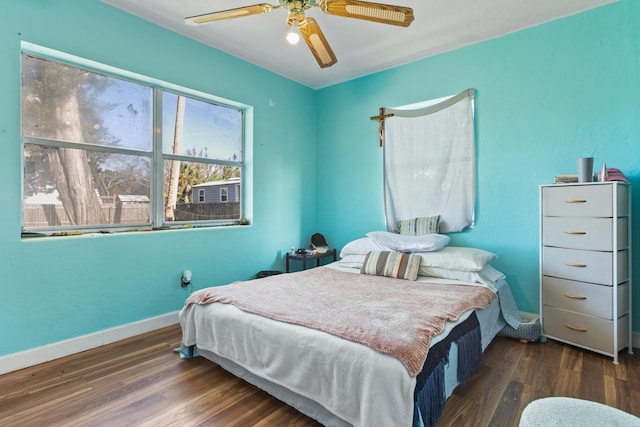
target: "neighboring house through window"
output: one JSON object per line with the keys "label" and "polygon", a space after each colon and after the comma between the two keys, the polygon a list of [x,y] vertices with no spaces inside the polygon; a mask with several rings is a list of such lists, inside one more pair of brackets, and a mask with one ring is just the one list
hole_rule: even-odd
{"label": "neighboring house through window", "polygon": [[[197,194],[203,194],[203,197],[197,199],[194,203],[211,203],[211,201],[216,201],[213,203],[239,203],[241,196],[240,177],[232,177],[225,180],[220,180],[194,185],[194,191],[197,191]],[[229,206],[223,209],[230,209]]]}

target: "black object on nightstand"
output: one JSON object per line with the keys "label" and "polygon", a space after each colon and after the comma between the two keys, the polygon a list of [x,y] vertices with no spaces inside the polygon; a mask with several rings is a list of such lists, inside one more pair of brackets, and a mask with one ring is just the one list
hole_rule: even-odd
{"label": "black object on nightstand", "polygon": [[306,270],[308,261],[316,260],[316,266],[321,266],[321,259],[331,257],[334,263],[337,259],[336,249],[331,249],[324,253],[313,254],[305,253],[297,254],[286,253],[286,273],[290,273],[290,260],[302,261],[302,269]]}
{"label": "black object on nightstand", "polygon": [[264,278],[269,276],[281,274],[283,272],[276,270],[265,270],[258,272],[256,275],[256,279]]}

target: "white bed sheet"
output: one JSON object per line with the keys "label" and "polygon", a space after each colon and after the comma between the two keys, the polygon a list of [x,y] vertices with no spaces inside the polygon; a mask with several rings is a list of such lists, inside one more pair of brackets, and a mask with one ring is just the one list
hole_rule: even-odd
{"label": "white bed sheet", "polygon": [[[229,304],[217,304],[197,305],[193,304],[180,312],[180,320],[183,331],[183,346],[196,345],[200,353],[235,374],[263,389],[325,425],[382,426],[411,426],[413,418],[413,397],[416,379],[409,376],[404,365],[397,358],[374,351],[363,345],[339,338],[329,334],[300,326],[276,321],[243,311]],[[505,324],[501,317],[497,298],[488,309],[477,311],[481,325],[483,350]],[[454,368],[457,364],[457,352],[452,352],[446,375],[448,397],[458,383]],[[471,310],[455,322],[449,322],[444,333],[433,338],[432,345],[438,342],[457,324],[469,317]],[[333,264],[321,268],[343,268]],[[443,279],[434,279],[443,283]]]}

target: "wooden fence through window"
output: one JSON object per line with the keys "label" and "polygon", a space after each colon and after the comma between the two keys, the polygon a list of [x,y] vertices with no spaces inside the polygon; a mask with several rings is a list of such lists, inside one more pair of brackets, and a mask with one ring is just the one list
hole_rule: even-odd
{"label": "wooden fence through window", "polygon": [[[240,219],[240,204],[236,202],[228,203],[186,204],[180,204],[175,208],[175,221],[226,220]],[[24,224],[25,229],[58,226],[63,228],[72,225],[62,205],[58,204],[30,204],[23,206]],[[101,205],[108,224],[145,224],[149,223],[150,208],[148,203],[110,203]]]}

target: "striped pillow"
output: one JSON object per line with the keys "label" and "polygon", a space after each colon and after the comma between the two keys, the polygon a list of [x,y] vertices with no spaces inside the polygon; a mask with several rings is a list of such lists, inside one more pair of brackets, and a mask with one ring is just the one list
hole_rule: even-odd
{"label": "striped pillow", "polygon": [[414,218],[400,221],[400,235],[411,235],[413,236],[418,235],[435,234],[439,232],[440,214],[435,216]]}
{"label": "striped pillow", "polygon": [[421,259],[418,255],[387,251],[372,251],[367,254],[361,268],[360,273],[365,274],[382,276],[416,281]]}

